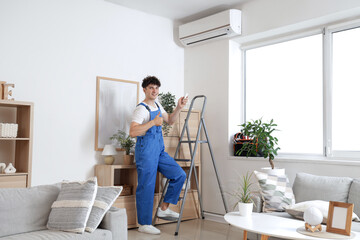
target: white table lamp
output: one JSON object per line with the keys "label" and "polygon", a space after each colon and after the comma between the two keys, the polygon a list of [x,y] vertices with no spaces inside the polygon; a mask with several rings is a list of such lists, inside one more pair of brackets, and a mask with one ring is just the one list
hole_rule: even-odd
{"label": "white table lamp", "polygon": [[104,159],[105,164],[109,165],[113,164],[114,160],[114,155],[117,155],[117,152],[114,146],[115,145],[105,145],[105,146],[101,155],[105,156]]}

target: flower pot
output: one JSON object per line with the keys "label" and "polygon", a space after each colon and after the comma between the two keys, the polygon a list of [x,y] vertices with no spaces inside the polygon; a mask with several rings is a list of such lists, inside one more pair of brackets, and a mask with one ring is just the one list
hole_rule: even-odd
{"label": "flower pot", "polygon": [[271,167],[263,167],[265,168],[261,168],[261,172],[266,173],[270,175],[280,176],[284,176],[285,174],[285,169],[283,168],[276,168],[272,169]]}
{"label": "flower pot", "polygon": [[126,165],[132,165],[134,162],[134,155],[124,155],[123,158],[123,164]]}
{"label": "flower pot", "polygon": [[245,203],[239,202],[238,204],[239,212],[240,216],[251,216],[253,208],[253,203]]}

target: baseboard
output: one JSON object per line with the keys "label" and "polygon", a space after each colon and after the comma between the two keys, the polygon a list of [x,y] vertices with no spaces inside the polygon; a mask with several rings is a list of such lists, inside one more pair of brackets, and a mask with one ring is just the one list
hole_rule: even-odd
{"label": "baseboard", "polygon": [[224,216],[225,215],[221,214],[206,212],[204,210],[204,214],[205,220],[208,220],[216,222],[223,223],[227,224],[228,223],[224,220]]}

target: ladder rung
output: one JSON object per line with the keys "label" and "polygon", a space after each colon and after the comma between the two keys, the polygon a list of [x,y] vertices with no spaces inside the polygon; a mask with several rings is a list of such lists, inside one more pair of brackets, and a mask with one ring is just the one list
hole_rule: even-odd
{"label": "ladder rung", "polygon": [[190,159],[175,159],[175,161],[189,162],[192,160]]}
{"label": "ladder rung", "polygon": [[[197,141],[193,140],[189,141],[187,140],[183,140],[179,142],[184,143],[194,143]],[[200,143],[208,143],[208,141],[204,140],[200,140],[196,142]]]}

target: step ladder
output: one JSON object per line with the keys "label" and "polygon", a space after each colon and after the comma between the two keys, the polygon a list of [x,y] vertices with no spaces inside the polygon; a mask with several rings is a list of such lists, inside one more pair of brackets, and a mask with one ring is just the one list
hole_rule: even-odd
{"label": "step ladder", "polygon": [[[224,206],[226,213],[228,213],[228,208],[224,196],[217,170],[212,149],[208,135],[204,119],[204,112],[207,98],[203,95],[198,95],[193,98],[181,133],[180,138],[174,157],[176,161],[186,162],[190,162],[190,167],[187,173],[187,176],[185,182],[185,190],[183,196],[178,199],[181,200],[181,208],[178,219],[164,219],[166,220],[173,221],[177,220],[177,225],[175,233],[175,236],[178,235],[181,220],[185,204],[186,197],[188,190],[189,186],[189,182],[193,172],[194,176],[198,193],[198,199],[200,204],[200,208],[202,219],[204,219],[204,214],[202,204],[202,200],[198,180],[196,171],[194,170],[195,166],[194,161],[199,142],[200,143],[207,143],[208,145],[217,180],[221,194]],[[195,100],[203,98],[203,103],[202,110],[200,116],[200,120],[199,125],[197,131],[196,140],[190,140],[190,134],[188,124],[191,113]],[[189,146],[191,159],[178,159],[177,156],[178,156],[181,144],[186,144],[186,142]],[[156,220],[157,216],[158,209],[163,201],[170,179],[167,179],[166,183],[163,190],[159,203],[154,216],[152,224],[154,225]],[[200,135],[203,128],[207,140],[200,140]],[[185,132],[186,130],[187,136],[187,140],[183,140]],[[195,146],[192,149],[192,144]]]}

